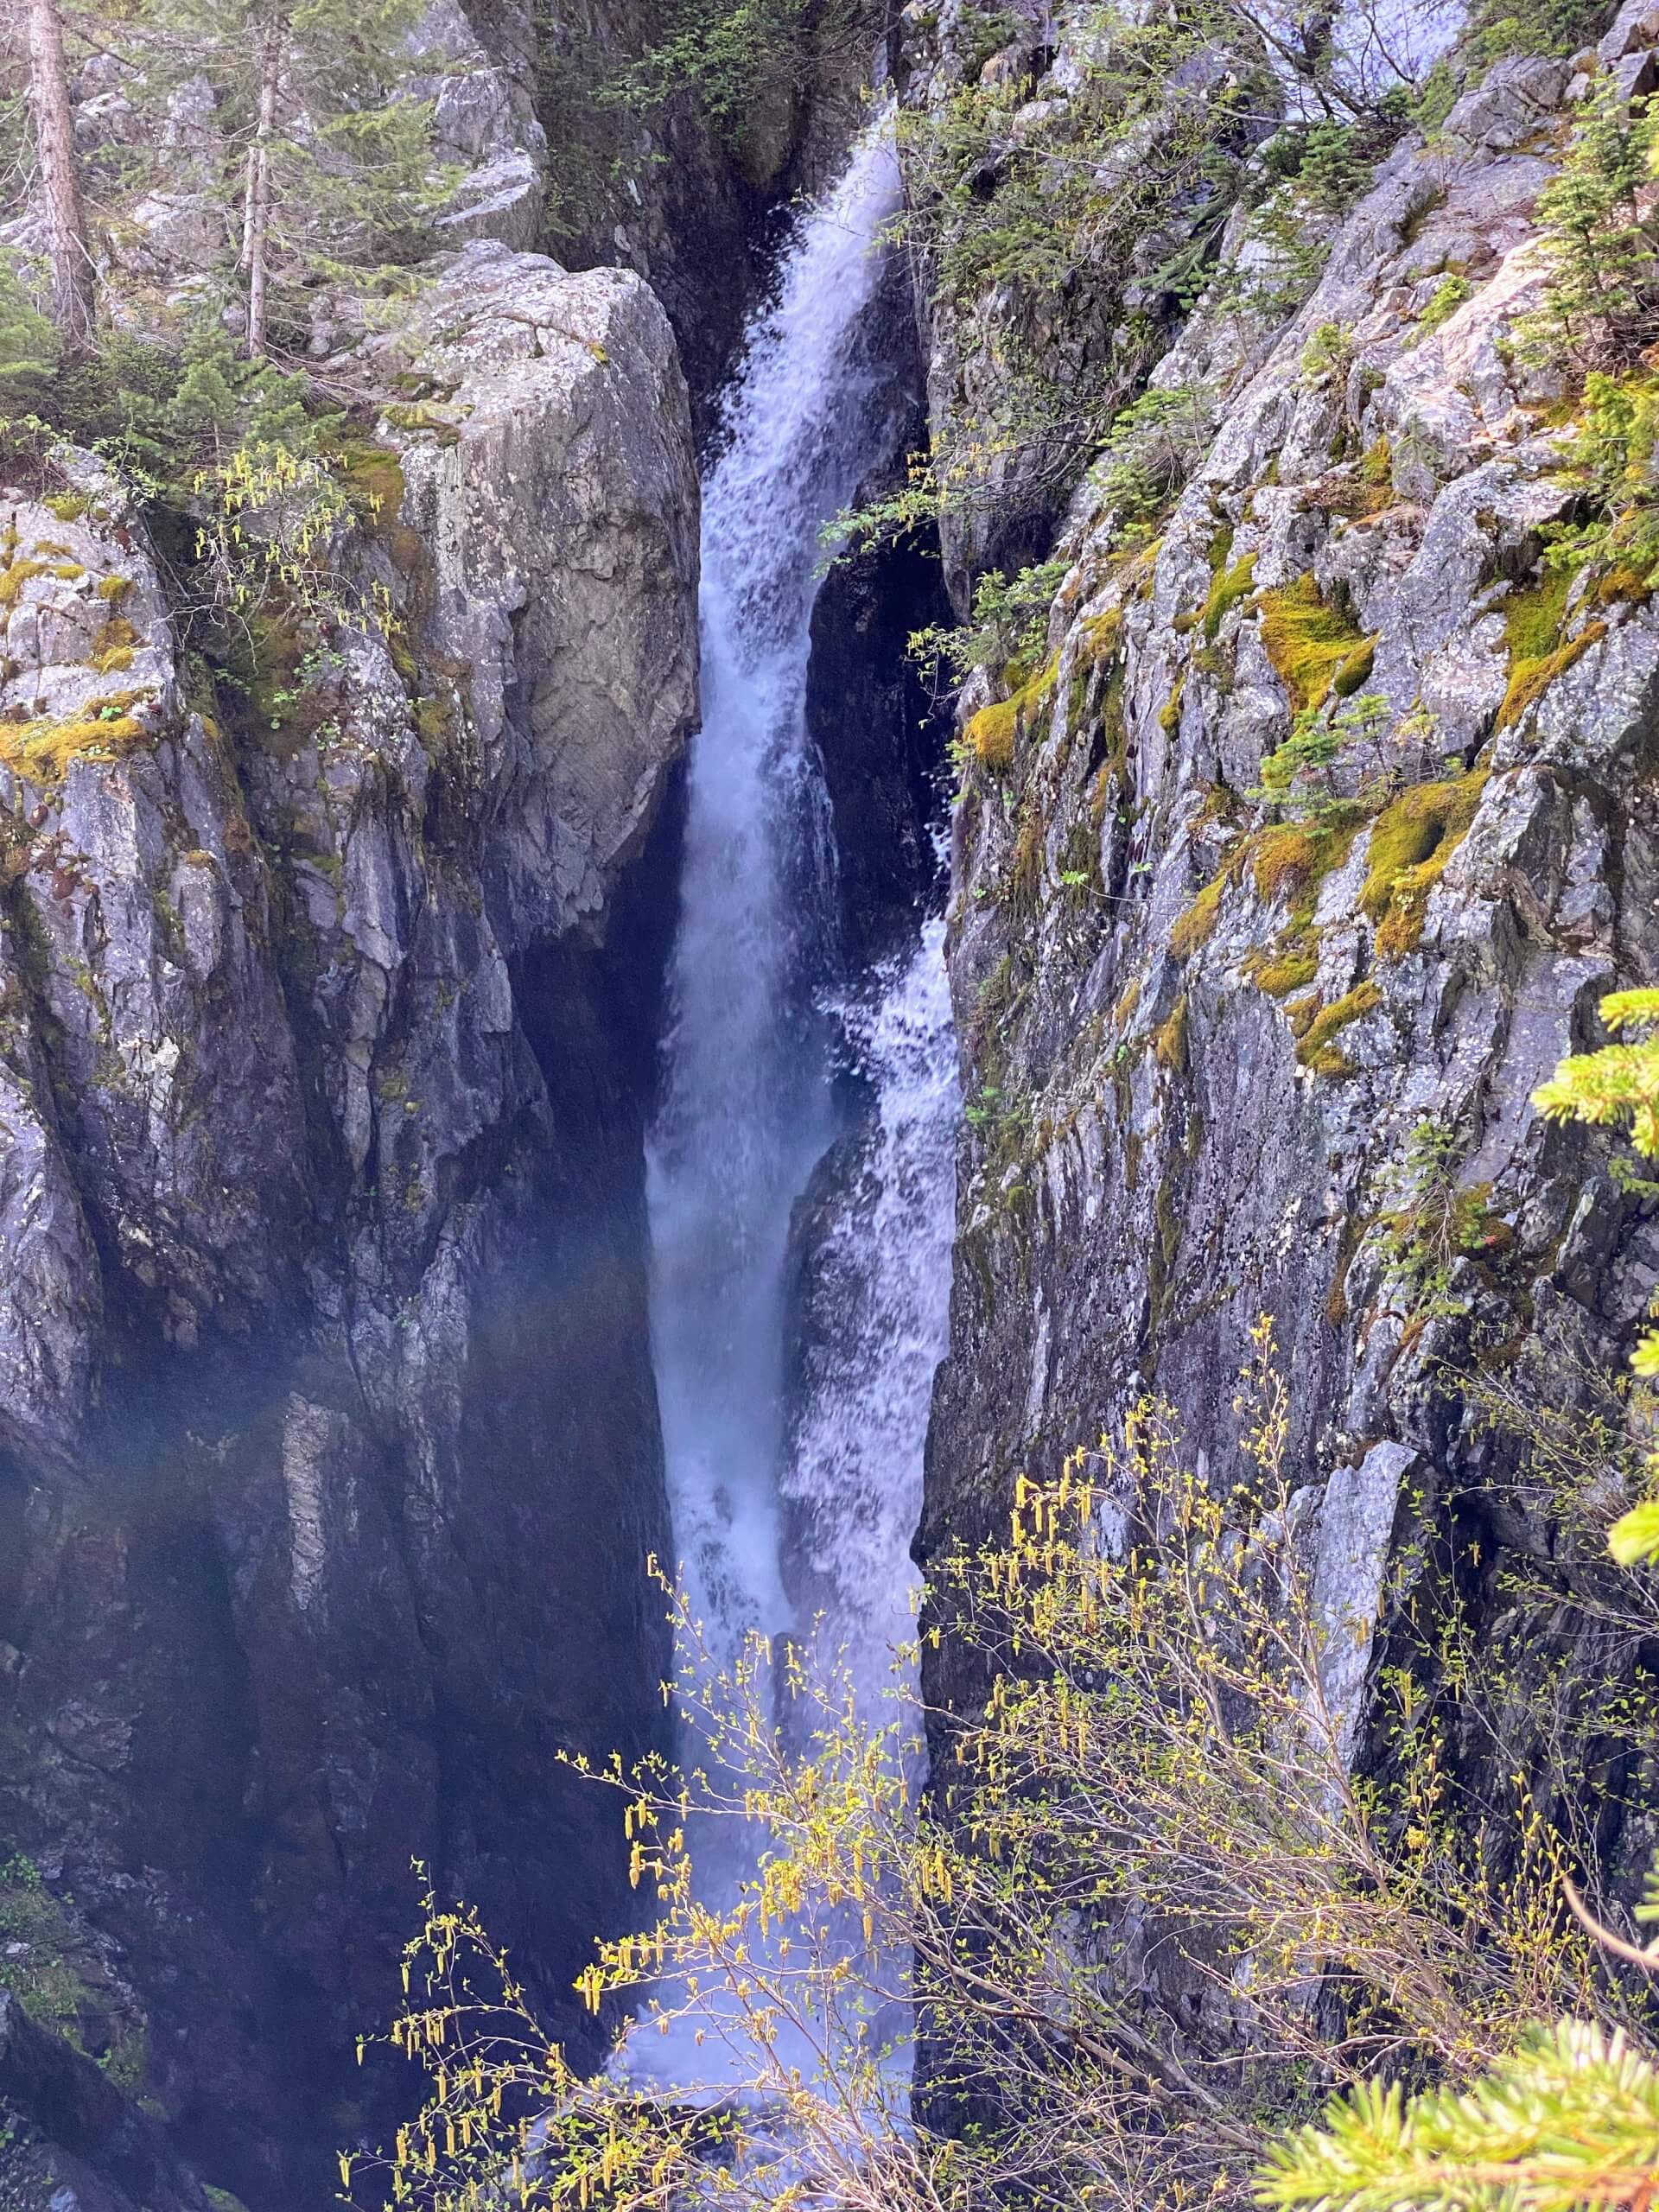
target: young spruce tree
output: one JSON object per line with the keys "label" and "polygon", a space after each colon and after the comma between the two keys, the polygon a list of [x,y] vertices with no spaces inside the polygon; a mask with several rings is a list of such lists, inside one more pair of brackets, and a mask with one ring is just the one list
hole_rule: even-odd
{"label": "young spruce tree", "polygon": [[1521,334],[1530,353],[1548,361],[1566,354],[1582,369],[1622,367],[1652,337],[1659,306],[1659,225],[1651,205],[1651,168],[1659,137],[1659,121],[1645,99],[1627,103],[1610,76],[1598,82],[1571,137],[1560,171],[1539,196],[1536,208],[1551,265],[1542,307]]}

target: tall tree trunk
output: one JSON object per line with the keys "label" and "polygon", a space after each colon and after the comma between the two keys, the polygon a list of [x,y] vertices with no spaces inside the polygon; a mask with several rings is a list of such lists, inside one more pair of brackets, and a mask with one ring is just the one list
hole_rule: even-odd
{"label": "tall tree trunk", "polygon": [[88,243],[77,176],[73,125],[58,0],[28,0],[31,105],[34,117],[40,178],[46,216],[51,284],[50,311],[69,358],[85,352],[91,342],[95,321],[95,270]]}
{"label": "tall tree trunk", "polygon": [[270,148],[275,128],[278,90],[284,52],[284,11],[280,0],[274,0],[267,13],[261,44],[257,114],[254,138],[249,149],[245,191],[242,262],[249,279],[246,339],[249,358],[257,359],[264,354],[269,274],[270,216],[271,198]]}

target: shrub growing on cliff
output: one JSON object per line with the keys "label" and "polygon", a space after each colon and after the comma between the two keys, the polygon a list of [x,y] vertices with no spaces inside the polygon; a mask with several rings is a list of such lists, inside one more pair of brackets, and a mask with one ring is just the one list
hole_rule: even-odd
{"label": "shrub growing on cliff", "polygon": [[1595,371],[1587,375],[1576,423],[1560,446],[1562,460],[1581,486],[1588,512],[1579,518],[1549,526],[1548,562],[1554,574],[1547,588],[1560,595],[1554,636],[1538,641],[1544,652],[1560,645],[1569,588],[1582,570],[1597,602],[1643,599],[1649,592],[1659,560],[1659,484],[1653,462],[1659,441],[1659,385],[1648,372],[1639,368],[1618,376]]}
{"label": "shrub growing on cliff", "polygon": [[1610,0],[1525,0],[1525,5],[1516,6],[1514,0],[1479,0],[1470,15],[1469,29],[1473,55],[1483,65],[1516,53],[1573,54],[1599,36],[1614,10]]}
{"label": "shrub growing on cliff", "polygon": [[[1331,2100],[1321,2124],[1306,2123],[1271,2147],[1260,2174],[1255,2195],[1270,2212],[1574,2212],[1580,2207],[1647,2212],[1659,2191],[1659,2056],[1625,2030],[1569,2018],[1526,2029],[1513,2049],[1466,2084],[1408,2094],[1400,2081],[1363,2082]],[[1576,1917],[1611,1959],[1659,1976],[1659,1937],[1640,1944],[1593,1918],[1569,1879],[1562,1886]],[[1613,1556],[1627,1567],[1659,1561],[1659,1507],[1644,1506],[1623,1517],[1609,1541]],[[1659,1861],[1656,1857],[1634,1916],[1638,1926],[1659,1924]],[[1573,1111],[1573,1077],[1554,1105]]]}
{"label": "shrub growing on cliff", "polygon": [[1388,749],[1393,725],[1387,702],[1380,694],[1364,693],[1351,699],[1303,710],[1295,716],[1289,736],[1262,760],[1261,785],[1249,795],[1295,814],[1319,817],[1345,803],[1338,797],[1338,779],[1340,773],[1349,791],[1374,804],[1398,779],[1400,769]]}
{"label": "shrub growing on cliff", "polygon": [[1105,501],[1119,517],[1120,530],[1130,541],[1164,512],[1201,461],[1215,427],[1217,397],[1208,386],[1195,384],[1149,390],[1116,416],[1094,470]]}
{"label": "shrub growing on cliff", "polygon": [[974,668],[983,665],[1002,671],[1006,682],[1015,690],[1041,656],[1054,594],[1066,571],[1065,562],[1049,562],[1022,569],[1010,578],[1001,571],[988,572],[976,582],[971,621],[954,628],[936,625],[910,634],[906,652],[921,666],[944,670],[952,683],[960,684]]}
{"label": "shrub growing on cliff", "polygon": [[[1307,2111],[1319,2086],[1358,2081],[1378,2066],[1459,2082],[1509,2053],[1518,2018],[1581,1998],[1588,1949],[1553,1907],[1554,1852],[1535,1821],[1522,1821],[1508,1874],[1472,1840],[1434,1715],[1414,1717],[1414,1758],[1389,1785],[1354,1780],[1351,1650],[1372,1624],[1376,1594],[1317,1588],[1287,1464],[1288,1408],[1264,1327],[1237,1402],[1241,1482],[1217,1496],[1185,1465],[1169,1414],[1147,1404],[1046,1484],[1018,1479],[1007,1537],[940,1568],[924,1634],[954,1638],[961,1681],[987,1684],[982,1705],[924,1716],[899,1681],[890,1718],[873,1723],[838,1668],[752,1640],[729,1666],[699,1662],[697,1626],[674,1601],[684,1663],[672,1689],[694,1745],[689,1762],[602,1777],[620,1794],[634,1878],[656,1907],[642,1930],[601,1943],[578,1985],[590,2006],[620,2012],[614,2063],[582,2082],[539,2030],[511,1967],[473,1916],[429,1904],[391,2040],[425,2068],[428,2097],[381,2160],[344,2159],[346,2180],[449,2212],[505,2196],[524,2205],[830,2202],[874,2212],[935,2212],[1034,2198],[1104,2206],[1243,2202],[1273,2122]],[[746,1823],[760,1847],[734,1897],[699,1895],[697,1858],[719,1823]],[[660,2032],[680,2051],[671,2088],[654,2092],[649,2063]],[[934,1754],[931,1788],[918,1796],[923,1721]],[[909,2110],[909,2056],[920,2048],[919,2097]]]}
{"label": "shrub growing on cliff", "polygon": [[[1515,2048],[1467,2082],[1408,2094],[1399,2081],[1363,2082],[1332,2100],[1321,2125],[1304,2124],[1270,2150],[1257,2185],[1258,2202],[1270,2212],[1572,2212],[1582,2205],[1647,2212],[1659,2191],[1659,2057],[1625,2031],[1568,2017],[1526,2030]],[[1600,1016],[1611,1032],[1635,1032],[1634,1039],[1565,1059],[1534,1101],[1551,1117],[1628,1129],[1644,1159],[1659,1155],[1659,991],[1635,989],[1603,999]],[[1607,1538],[1611,1557],[1625,1568],[1659,1564],[1659,1501],[1649,1497],[1615,1521]],[[1563,1886],[1577,1916],[1611,1959],[1659,1976],[1659,1937],[1641,1944],[1594,1920],[1569,1882]],[[1659,1926],[1659,1858],[1633,1916],[1639,1926]],[[1659,1332],[1643,1337],[1632,1363],[1640,1375],[1659,1376]],[[1659,1454],[1648,1457],[1647,1482],[1659,1481]]]}
{"label": "shrub growing on cliff", "polygon": [[1523,352],[1546,363],[1565,353],[1582,369],[1620,365],[1630,359],[1652,336],[1659,302],[1659,238],[1648,189],[1659,124],[1649,101],[1626,102],[1611,77],[1599,78],[1573,130],[1560,168],[1537,200],[1537,213],[1550,265],[1542,308],[1524,321],[1518,334]]}

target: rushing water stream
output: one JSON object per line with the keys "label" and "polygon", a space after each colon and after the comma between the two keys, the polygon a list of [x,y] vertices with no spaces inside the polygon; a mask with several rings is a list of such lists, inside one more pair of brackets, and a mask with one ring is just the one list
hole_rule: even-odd
{"label": "rushing water stream", "polygon": [[[702,523],[702,726],[691,747],[686,845],[661,1103],[648,1147],[652,1336],[677,1555],[709,1652],[729,1657],[751,1628],[772,1636],[804,1629],[795,1604],[809,1601],[874,1692],[908,1624],[908,1539],[917,1519],[929,1390],[944,1343],[957,1094],[939,923],[925,925],[913,956],[849,995],[836,950],[833,823],[805,714],[810,623],[822,565],[821,531],[893,442],[868,315],[880,277],[880,232],[896,204],[899,178],[887,131],[876,125],[857,143],[838,189],[802,221],[786,252],[775,301],[752,322],[719,456],[705,484]],[[787,1271],[791,1212],[838,1129],[834,1083],[838,1058],[857,1066],[874,1101],[871,1128],[818,1258],[842,1318],[832,1342],[808,1356],[804,1390],[785,1418]],[[700,1874],[700,1883],[729,1885],[747,1869],[728,1862]]]}

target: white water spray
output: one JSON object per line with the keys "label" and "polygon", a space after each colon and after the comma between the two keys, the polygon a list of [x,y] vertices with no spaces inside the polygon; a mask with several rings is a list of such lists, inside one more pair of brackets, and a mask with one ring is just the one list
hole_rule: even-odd
{"label": "white water spray", "polygon": [[917,1578],[907,1551],[921,1504],[921,1456],[933,1377],[946,1344],[954,1197],[954,1145],[960,1097],[941,918],[926,922],[912,955],[878,976],[875,995],[843,1013],[845,1033],[875,1096],[871,1135],[817,1258],[817,1316],[797,1424],[780,1476],[793,1548],[792,1580],[834,1649],[843,1653],[868,1719],[889,1676],[893,1646],[904,1634]]}
{"label": "white water spray", "polygon": [[[820,1609],[863,1685],[885,1685],[892,1647],[910,1634],[908,1541],[919,1511],[922,1452],[933,1371],[944,1350],[957,1098],[940,924],[858,1004],[836,1007],[835,865],[830,809],[804,717],[810,618],[822,563],[821,532],[892,444],[881,368],[860,327],[880,282],[880,232],[898,202],[898,171],[887,127],[861,137],[838,189],[803,221],[785,257],[777,302],[752,325],[721,455],[705,486],[702,529],[703,723],[691,747],[685,853],[661,1105],[647,1147],[652,1328],[676,1551],[708,1656],[729,1662],[748,1632],[799,1633]],[[837,1131],[832,1083],[838,1037],[874,1096],[872,1126],[817,1266],[841,1318],[817,1350],[785,1433],[786,1276],[791,1211]],[[749,1873],[751,1840],[729,1830],[698,1856],[698,1887],[712,1904]],[[710,2069],[678,2033],[634,2060],[688,2092]]]}

